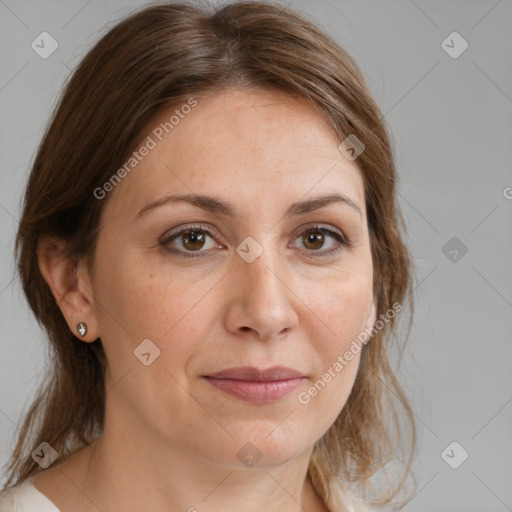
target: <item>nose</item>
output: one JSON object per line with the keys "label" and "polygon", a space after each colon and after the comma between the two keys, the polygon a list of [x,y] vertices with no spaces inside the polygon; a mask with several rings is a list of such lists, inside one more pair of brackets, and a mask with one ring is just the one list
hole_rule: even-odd
{"label": "nose", "polygon": [[279,265],[276,258],[270,257],[268,251],[264,251],[261,255],[250,264],[237,256],[234,263],[235,267],[231,273],[230,294],[225,320],[227,329],[238,336],[242,334],[246,336],[250,335],[261,340],[268,340],[277,339],[289,333],[298,323],[298,317],[296,307],[299,300],[288,283],[289,277],[283,265]]}

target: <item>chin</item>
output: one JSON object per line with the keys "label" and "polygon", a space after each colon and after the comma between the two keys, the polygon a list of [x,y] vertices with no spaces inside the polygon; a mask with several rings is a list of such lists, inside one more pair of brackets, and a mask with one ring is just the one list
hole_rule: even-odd
{"label": "chin", "polygon": [[304,436],[299,436],[295,444],[290,436],[282,436],[272,438],[266,431],[265,434],[256,432],[251,434],[234,436],[228,443],[219,443],[218,446],[228,448],[228,451],[224,450],[220,453],[216,453],[212,457],[217,463],[221,462],[232,469],[250,469],[269,470],[286,464],[307,452],[309,457],[313,442],[309,445],[305,443]]}

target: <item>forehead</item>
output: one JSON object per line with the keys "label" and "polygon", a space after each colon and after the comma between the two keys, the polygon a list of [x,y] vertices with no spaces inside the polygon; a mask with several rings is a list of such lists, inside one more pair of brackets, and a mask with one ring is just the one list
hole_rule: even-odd
{"label": "forehead", "polygon": [[[265,203],[268,207],[293,197],[292,201],[308,193],[342,192],[364,207],[364,193],[361,173],[356,163],[345,158],[338,148],[339,142],[337,135],[323,116],[304,100],[281,92],[260,90],[227,90],[219,93],[187,99],[161,111],[151,123],[138,146],[138,157],[128,161],[127,168],[133,167],[115,187],[105,208],[116,215],[140,210],[144,205],[167,193],[205,193],[231,199],[232,203],[238,199],[247,206]],[[145,145],[149,150],[141,151]]]}

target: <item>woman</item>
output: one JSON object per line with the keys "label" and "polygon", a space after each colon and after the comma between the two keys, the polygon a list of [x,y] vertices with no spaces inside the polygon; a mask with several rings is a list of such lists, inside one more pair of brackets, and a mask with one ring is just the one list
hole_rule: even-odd
{"label": "woman", "polygon": [[[299,14],[280,6],[253,2],[230,4],[212,14],[190,5],[162,5],[145,8],[115,26],[95,45],[72,75],[42,142],[29,179],[17,241],[18,268],[30,307],[47,331],[54,353],[52,375],[28,413],[12,457],[1,509],[56,512],[134,510],[355,511],[390,502],[402,489],[411,460],[400,483],[375,491],[369,479],[397,455],[397,439],[409,432],[413,456],[415,435],[413,417],[387,358],[388,344],[405,301],[411,299],[411,262],[401,234],[403,223],[395,198],[395,172],[387,133],[359,69],[343,49]],[[405,432],[390,397],[397,396],[409,422]]]}

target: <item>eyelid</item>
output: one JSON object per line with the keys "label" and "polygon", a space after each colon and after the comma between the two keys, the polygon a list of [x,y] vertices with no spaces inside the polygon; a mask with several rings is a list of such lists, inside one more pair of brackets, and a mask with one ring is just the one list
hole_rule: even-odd
{"label": "eyelid", "polygon": [[320,231],[325,231],[331,234],[335,234],[342,238],[345,242],[350,243],[348,237],[339,229],[329,224],[316,223],[312,223],[307,225],[300,228],[296,236],[297,237],[309,231],[319,230]]}
{"label": "eyelid", "polygon": [[161,240],[165,241],[172,237],[185,231],[192,231],[196,230],[199,231],[203,231],[211,235],[219,235],[219,230],[209,225],[198,223],[192,223],[190,224],[186,224],[178,226],[168,231],[163,235],[162,234]]}

